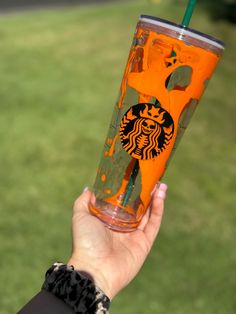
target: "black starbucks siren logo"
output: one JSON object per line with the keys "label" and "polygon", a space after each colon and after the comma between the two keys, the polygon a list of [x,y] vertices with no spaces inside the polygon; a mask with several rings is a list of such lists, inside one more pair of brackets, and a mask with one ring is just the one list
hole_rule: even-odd
{"label": "black starbucks siren logo", "polygon": [[131,107],[126,113],[123,118],[121,122],[120,129],[120,136],[122,145],[125,151],[133,157],[137,159],[147,160],[153,158],[157,156],[167,147],[171,140],[173,136],[174,128],[174,123],[172,118],[170,114],[164,109],[160,107],[156,107],[152,104],[148,103],[141,103]]}

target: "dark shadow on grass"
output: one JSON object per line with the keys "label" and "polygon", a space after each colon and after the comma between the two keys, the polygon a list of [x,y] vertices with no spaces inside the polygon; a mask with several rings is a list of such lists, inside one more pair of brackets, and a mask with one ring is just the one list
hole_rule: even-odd
{"label": "dark shadow on grass", "polygon": [[125,1],[126,0],[1,0],[0,3],[0,14],[3,14],[14,13],[18,11],[22,11],[38,9],[50,8],[54,8],[58,7],[61,8],[69,6],[85,5],[96,4],[100,4]]}

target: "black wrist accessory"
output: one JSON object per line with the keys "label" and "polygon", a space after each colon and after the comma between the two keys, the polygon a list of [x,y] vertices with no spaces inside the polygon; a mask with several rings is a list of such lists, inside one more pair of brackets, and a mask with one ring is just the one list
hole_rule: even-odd
{"label": "black wrist accessory", "polygon": [[46,291],[50,292],[62,300],[73,309],[75,313],[80,314],[87,314],[91,313],[98,314],[107,314],[109,309],[110,301],[108,297],[97,287],[95,286],[94,282],[85,275],[77,271],[75,271],[73,266],[69,266],[61,263],[54,263],[47,271],[45,275],[45,281],[42,287]]}

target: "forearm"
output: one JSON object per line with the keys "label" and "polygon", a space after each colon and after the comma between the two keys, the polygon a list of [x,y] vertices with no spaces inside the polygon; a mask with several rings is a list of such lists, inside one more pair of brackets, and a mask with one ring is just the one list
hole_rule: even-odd
{"label": "forearm", "polygon": [[30,300],[17,314],[74,314],[75,312],[68,305],[48,291],[42,289],[39,293]]}

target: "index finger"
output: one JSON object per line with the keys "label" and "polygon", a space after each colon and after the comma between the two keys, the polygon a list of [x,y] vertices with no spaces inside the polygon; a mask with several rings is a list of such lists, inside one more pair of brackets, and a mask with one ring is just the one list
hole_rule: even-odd
{"label": "index finger", "polygon": [[146,225],[144,229],[144,234],[145,234],[150,246],[151,247],[159,231],[163,216],[164,210],[164,201],[166,197],[167,185],[162,183],[161,183],[154,193],[152,202],[151,207],[151,212],[149,220]]}

